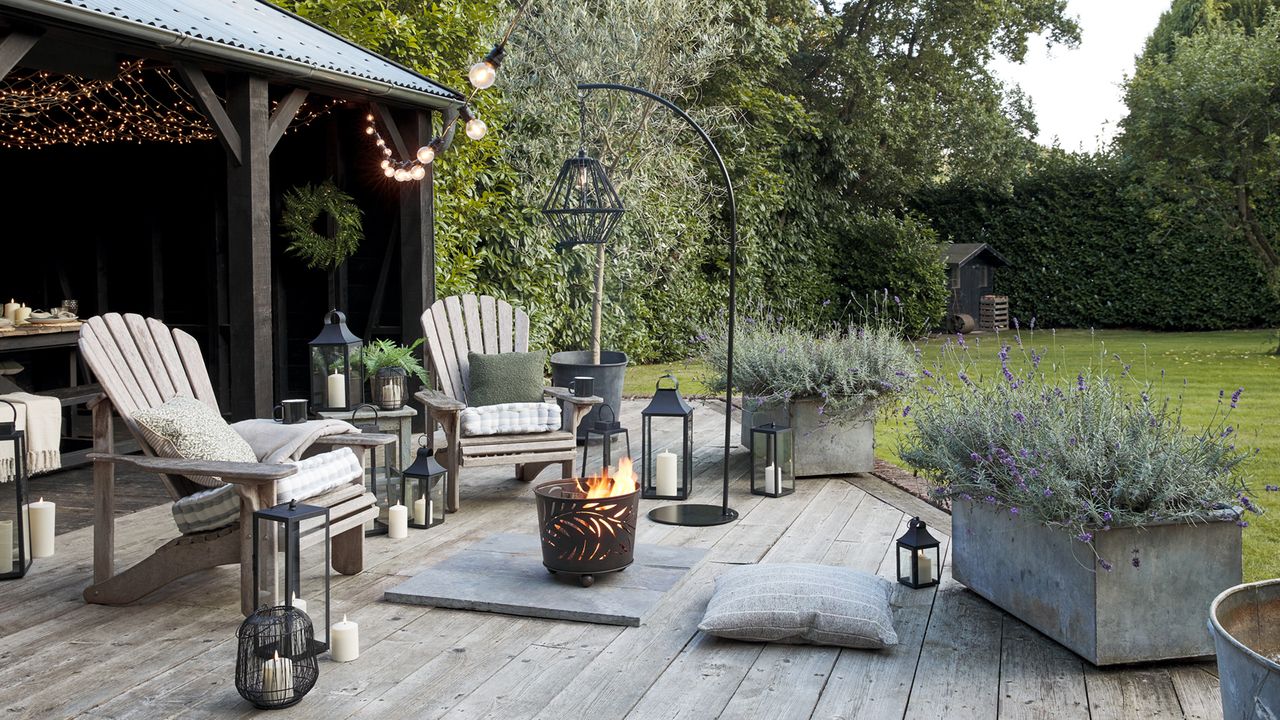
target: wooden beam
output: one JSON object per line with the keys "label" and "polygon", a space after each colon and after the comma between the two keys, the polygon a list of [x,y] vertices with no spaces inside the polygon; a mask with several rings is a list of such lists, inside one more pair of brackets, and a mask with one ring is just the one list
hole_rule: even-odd
{"label": "wooden beam", "polygon": [[[412,154],[408,147],[395,118],[387,107],[380,103],[374,103],[373,108],[400,159],[407,160],[415,156],[417,148],[421,147],[413,139],[414,145]],[[429,136],[422,143],[429,141]]]}
{"label": "wooden beam", "polygon": [[269,417],[273,405],[272,280],[270,206],[270,175],[268,143],[269,117],[268,82],[261,77],[237,75],[229,77],[227,96],[228,117],[242,141],[239,163],[229,155],[227,173],[228,300],[230,323],[230,406],[234,418]]}
{"label": "wooden beam", "polygon": [[12,69],[18,64],[39,39],[39,35],[12,31],[0,40],[0,77],[7,76]]}
{"label": "wooden beam", "polygon": [[242,153],[243,143],[237,127],[213,89],[204,73],[199,67],[178,61],[175,66],[188,88],[193,93],[196,104],[213,126],[220,141],[235,165],[243,163]]}
{"label": "wooden beam", "polygon": [[[434,300],[434,261],[433,192],[434,164],[426,166],[427,174],[423,180],[400,183],[400,208],[401,340],[407,344],[422,336],[419,317]],[[429,143],[433,134],[430,112],[414,111],[399,127],[399,135],[415,147]]]}
{"label": "wooden beam", "polygon": [[301,89],[294,89],[284,98],[278,104],[270,118],[267,141],[268,152],[272,151],[290,125],[308,96],[308,91]]}

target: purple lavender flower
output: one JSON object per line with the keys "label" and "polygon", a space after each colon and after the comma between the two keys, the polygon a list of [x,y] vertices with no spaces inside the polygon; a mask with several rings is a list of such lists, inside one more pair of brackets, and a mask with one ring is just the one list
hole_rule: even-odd
{"label": "purple lavender flower", "polygon": [[1243,392],[1244,387],[1240,387],[1234,391],[1231,397],[1230,403],[1230,407],[1234,409],[1237,407],[1240,397]]}
{"label": "purple lavender flower", "polygon": [[1020,424],[1026,423],[1026,416],[1020,411],[1014,411],[1013,418]]}
{"label": "purple lavender flower", "polygon": [[1275,492],[1280,491],[1280,486],[1272,484],[1267,484],[1264,488],[1265,491],[1270,492]]}
{"label": "purple lavender flower", "polygon": [[906,405],[902,411],[902,417],[906,417],[910,414],[911,407],[910,405]]}
{"label": "purple lavender flower", "polygon": [[967,346],[963,335],[957,332],[956,336],[956,340],[958,344],[961,348],[966,348]]}
{"label": "purple lavender flower", "polygon": [[1011,507],[1009,511],[1011,515],[1019,515],[1020,511],[1019,508],[1015,507]]}
{"label": "purple lavender flower", "polygon": [[969,385],[973,385],[966,373],[961,370],[958,374],[958,378],[966,384]]}
{"label": "purple lavender flower", "polygon": [[1249,525],[1249,521],[1241,519],[1236,522],[1237,525],[1242,528],[1247,528]]}
{"label": "purple lavender flower", "polygon": [[1036,317],[1034,316],[1030,319],[1029,324],[1029,328],[1034,331],[1036,324]]}
{"label": "purple lavender flower", "polygon": [[[975,452],[970,452],[970,458],[973,462],[978,463],[982,462],[983,458],[979,454]],[[1275,486],[1268,486],[1269,490]]]}
{"label": "purple lavender flower", "polygon": [[1136,556],[1131,559],[1131,565],[1135,568],[1139,568],[1141,563],[1139,558]]}
{"label": "purple lavender flower", "polygon": [[1111,511],[1104,511],[1102,514],[1102,521],[1109,523],[1113,517]]}
{"label": "purple lavender flower", "polygon": [[1043,492],[1044,497],[1047,498],[1052,497],[1053,493],[1052,489],[1048,487],[1046,487]]}
{"label": "purple lavender flower", "polygon": [[1079,391],[1083,391],[1087,388],[1082,374],[1078,374],[1077,381],[1077,388]]}
{"label": "purple lavender flower", "polygon": [[1013,323],[1015,330],[1020,330],[1020,325],[1019,321],[1017,317],[1013,317]]}
{"label": "purple lavender flower", "polygon": [[991,504],[996,504],[997,500],[994,496],[989,495],[984,498],[984,502]]}
{"label": "purple lavender flower", "polygon": [[1082,542],[1087,543],[1092,541],[1093,537],[1092,533],[1085,531],[1077,535],[1076,539]]}
{"label": "purple lavender flower", "polygon": [[902,303],[899,297],[900,296],[894,295],[893,298],[894,303],[900,307],[902,306]]}
{"label": "purple lavender flower", "polygon": [[922,369],[922,374],[926,377],[931,379],[935,377],[933,373],[929,370],[927,369]]}
{"label": "purple lavender flower", "polygon": [[1099,566],[1104,570],[1108,572],[1112,571],[1113,565],[1105,559],[1099,558],[1098,561]]}
{"label": "purple lavender flower", "polygon": [[1006,344],[1001,349],[998,354],[998,356],[1002,363],[1007,363],[1009,356],[1010,346]]}
{"label": "purple lavender flower", "polygon": [[825,307],[830,305],[831,303],[831,299],[827,299],[823,301],[822,306]]}

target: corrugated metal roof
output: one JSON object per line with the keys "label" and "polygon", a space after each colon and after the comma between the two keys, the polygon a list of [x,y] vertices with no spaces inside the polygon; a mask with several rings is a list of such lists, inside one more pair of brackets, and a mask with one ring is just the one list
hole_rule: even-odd
{"label": "corrugated metal roof", "polygon": [[943,261],[949,265],[963,265],[982,252],[989,253],[998,265],[1008,265],[1007,260],[986,243],[952,243],[943,247],[941,253]]}
{"label": "corrugated metal roof", "polygon": [[[130,24],[136,24],[153,43],[159,39],[151,31],[158,30],[176,34],[171,43],[157,42],[160,46],[177,47],[194,55],[214,49],[210,44],[240,53],[245,64],[268,61],[279,70],[280,62],[296,66],[303,75],[306,67],[323,71],[326,80],[340,84],[343,76],[353,80],[352,89],[378,95],[377,88],[369,83],[383,84],[454,103],[462,99],[457,93],[285,10],[260,0],[10,0],[4,4],[64,21],[81,19],[89,27],[128,34]],[[207,53],[227,59],[227,52]],[[439,106],[439,99],[429,104]]]}

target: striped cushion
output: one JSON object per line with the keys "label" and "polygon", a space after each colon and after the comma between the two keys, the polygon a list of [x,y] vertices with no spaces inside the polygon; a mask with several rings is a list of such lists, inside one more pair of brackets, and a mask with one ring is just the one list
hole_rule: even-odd
{"label": "striped cushion", "polygon": [[897,644],[889,600],[893,585],[883,578],[847,568],[808,564],[762,564],[740,566],[727,571],[717,579],[716,590],[709,602],[699,629],[716,636],[741,640],[801,644],[832,645],[855,648],[880,649]]}
{"label": "striped cushion", "polygon": [[[299,469],[295,474],[276,481],[277,501],[282,503],[295,499],[300,501],[315,497],[347,483],[362,482],[363,471],[360,461],[350,449],[345,447],[291,463]],[[233,485],[225,485],[182,498],[173,504],[172,513],[179,530],[185,535],[217,529],[235,523],[239,517],[240,499]]]}
{"label": "striped cushion", "polygon": [[[258,459],[249,444],[227,424],[218,412],[203,402],[187,396],[175,396],[157,407],[138,410],[131,415],[148,445],[161,457],[217,461],[257,463]],[[219,477],[188,475],[188,479],[205,487],[218,487],[224,484]]]}
{"label": "striped cushion", "polygon": [[530,402],[526,403],[505,403],[464,409],[460,415],[462,436],[479,436],[536,433],[559,430],[561,426],[561,410],[558,404],[542,402]]}

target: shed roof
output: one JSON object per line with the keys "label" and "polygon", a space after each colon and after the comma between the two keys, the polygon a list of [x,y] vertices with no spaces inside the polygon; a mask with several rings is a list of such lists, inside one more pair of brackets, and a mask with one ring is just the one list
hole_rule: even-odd
{"label": "shed roof", "polygon": [[463,96],[412,70],[380,56],[294,14],[261,0],[30,0],[5,0],[4,7],[31,17],[170,50],[176,54],[261,69],[269,73],[337,87],[373,97],[384,97],[419,106],[441,108],[459,105]]}
{"label": "shed roof", "polygon": [[952,243],[942,247],[942,260],[949,265],[964,265],[981,255],[986,253],[992,265],[1003,266],[1009,265],[1008,261],[986,243]]}

